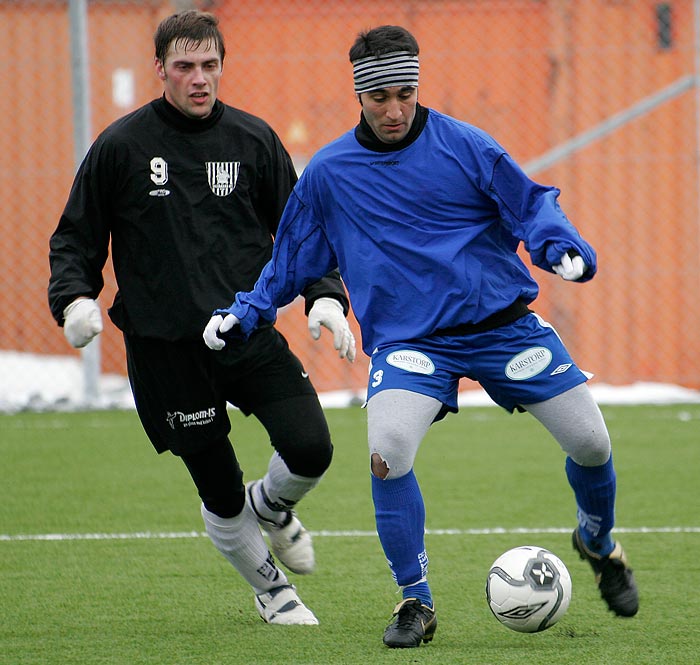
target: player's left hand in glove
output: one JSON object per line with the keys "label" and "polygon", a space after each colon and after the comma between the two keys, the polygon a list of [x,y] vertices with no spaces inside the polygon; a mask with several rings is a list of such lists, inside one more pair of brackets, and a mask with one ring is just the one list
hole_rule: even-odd
{"label": "player's left hand in glove", "polygon": [[308,315],[308,328],[313,339],[318,340],[321,334],[321,325],[333,333],[334,347],[339,353],[339,358],[346,358],[350,362],[354,361],[356,353],[355,340],[343,311],[343,307],[340,302],[333,298],[323,297],[315,301]]}
{"label": "player's left hand in glove", "polygon": [[571,251],[562,255],[559,264],[551,266],[553,271],[567,281],[577,281],[585,274],[587,267],[582,257],[576,252]]}
{"label": "player's left hand in glove", "polygon": [[63,311],[64,323],[64,334],[69,343],[75,348],[82,348],[104,329],[99,305],[91,298],[81,297],[70,303]]}
{"label": "player's left hand in glove", "polygon": [[225,347],[226,343],[217,333],[225,334],[234,328],[240,321],[235,315],[231,314],[224,316],[216,313],[207,324],[203,332],[203,338],[206,344],[210,349],[219,351]]}

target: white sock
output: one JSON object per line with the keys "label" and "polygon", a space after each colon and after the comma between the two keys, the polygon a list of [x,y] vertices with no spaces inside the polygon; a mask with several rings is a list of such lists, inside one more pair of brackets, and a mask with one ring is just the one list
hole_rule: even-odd
{"label": "white sock", "polygon": [[273,588],[289,583],[284,572],[275,565],[251,508],[246,501],[243,511],[238,516],[231,518],[222,518],[211,512],[202,504],[201,511],[206,531],[214,545],[253,588],[256,595],[266,592]]}
{"label": "white sock", "polygon": [[290,509],[312,489],[320,482],[320,477],[312,478],[301,476],[291,473],[289,469],[278,453],[274,453],[270,460],[267,472],[264,477],[262,484],[267,500],[266,502],[261,493],[261,485],[259,484],[254,488],[253,497],[256,511],[265,519],[279,523],[283,521],[286,514],[286,510]]}

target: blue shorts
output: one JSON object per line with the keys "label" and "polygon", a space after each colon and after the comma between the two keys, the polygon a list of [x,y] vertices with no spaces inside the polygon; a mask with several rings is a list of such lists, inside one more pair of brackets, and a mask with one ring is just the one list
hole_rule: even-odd
{"label": "blue shorts", "polygon": [[523,405],[538,403],[558,395],[586,381],[587,377],[574,363],[554,328],[532,312],[509,324],[482,333],[454,336],[437,336],[379,347],[371,356],[367,396],[368,401],[374,394],[387,389],[403,389],[433,397],[442,402],[449,411],[457,412],[458,381],[464,377],[477,381],[497,404],[511,412]]}

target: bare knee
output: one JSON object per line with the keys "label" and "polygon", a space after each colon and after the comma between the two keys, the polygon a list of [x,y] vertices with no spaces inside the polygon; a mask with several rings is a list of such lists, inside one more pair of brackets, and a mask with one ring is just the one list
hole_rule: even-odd
{"label": "bare knee", "polygon": [[389,467],[386,462],[377,452],[371,454],[371,471],[374,476],[380,479],[385,480],[389,473]]}

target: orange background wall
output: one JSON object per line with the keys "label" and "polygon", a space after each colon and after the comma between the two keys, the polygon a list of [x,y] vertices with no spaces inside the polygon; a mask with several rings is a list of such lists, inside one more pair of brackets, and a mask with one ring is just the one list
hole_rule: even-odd
{"label": "orange background wall", "polygon": [[[525,167],[549,150],[615,117],[667,86],[694,74],[694,20],[691,0],[671,2],[673,47],[659,47],[656,2],[645,0],[496,0],[403,2],[258,0],[206,3],[220,18],[228,47],[220,98],[265,118],[280,135],[300,168],[319,147],[356,124],[359,114],[346,53],[358,30],[384,23],[399,23],[414,32],[421,46],[420,102],[487,129]],[[535,309],[554,323],[580,365],[610,384],[657,380],[700,389],[700,301],[699,297],[700,215],[698,208],[698,89],[690,87],[532,176],[538,181],[560,187],[563,210],[599,252],[599,275],[587,285],[571,285],[538,270],[535,275],[543,288]],[[0,20],[8,35],[11,61],[19,66],[0,98],[0,112],[5,127],[0,137],[0,276],[0,349],[56,354],[73,354],[49,315],[46,300],[48,238],[59,217],[74,174],[69,21],[65,2],[1,3]],[[162,93],[152,67],[152,34],[159,20],[173,10],[174,2],[89,2],[89,34],[92,135],[129,110],[116,106],[112,97],[112,73],[118,68],[132,70],[135,80],[134,108]],[[280,327],[313,374],[318,389],[365,388],[366,358],[351,368],[334,357],[327,337],[320,344],[310,341],[299,305],[280,312]],[[108,323],[101,342],[103,371],[124,373],[120,334]],[[102,305],[110,304],[116,286],[109,270]]]}

